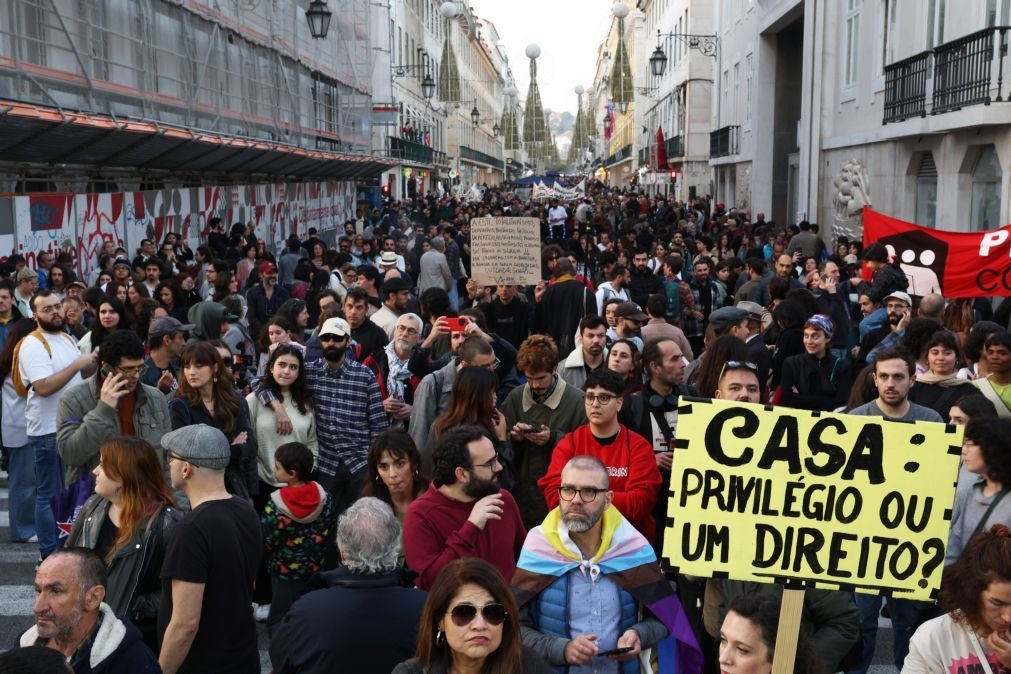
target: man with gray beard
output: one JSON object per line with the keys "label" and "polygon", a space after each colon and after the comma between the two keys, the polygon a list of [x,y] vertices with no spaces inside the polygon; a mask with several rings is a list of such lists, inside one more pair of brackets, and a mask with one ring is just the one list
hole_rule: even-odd
{"label": "man with gray beard", "polygon": [[[635,569],[664,585],[656,560],[647,542],[612,505],[613,496],[607,467],[597,458],[583,454],[569,459],[562,471],[558,491],[559,505],[528,535],[512,583],[519,603],[524,645],[538,652],[547,663],[555,667],[570,666],[569,671],[592,671],[614,673],[625,671],[624,661],[636,659],[641,651],[655,646],[670,633],[663,623],[642,610],[644,602],[654,604],[627,583],[628,578],[613,571]],[[623,562],[616,559],[622,556],[631,556]]]}

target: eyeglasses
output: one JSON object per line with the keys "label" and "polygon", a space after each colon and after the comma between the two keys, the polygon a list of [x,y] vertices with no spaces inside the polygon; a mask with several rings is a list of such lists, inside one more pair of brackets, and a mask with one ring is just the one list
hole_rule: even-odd
{"label": "eyeglasses", "polygon": [[751,362],[731,360],[726,362],[721,370],[719,378],[722,379],[727,370],[732,370],[747,369],[757,374],[758,368],[756,364]]}
{"label": "eyeglasses", "polygon": [[500,456],[497,452],[493,458],[486,462],[479,464],[474,464],[473,468],[486,468],[490,470],[494,470],[495,465],[501,465]]}
{"label": "eyeglasses", "polygon": [[591,406],[598,403],[600,406],[604,406],[608,404],[618,396],[608,393],[603,393],[601,394],[585,394],[584,399],[585,403]]}
{"label": "eyeglasses", "polygon": [[566,502],[572,501],[578,495],[580,499],[583,503],[590,503],[594,501],[598,494],[608,491],[606,489],[589,487],[577,488],[566,486],[562,486],[558,488],[559,497]]}
{"label": "eyeglasses", "polygon": [[36,310],[36,313],[47,314],[55,312],[61,310],[63,307],[62,301],[57,303],[41,307]]}
{"label": "eyeglasses", "polygon": [[[462,603],[453,607],[450,612],[450,617],[453,623],[458,627],[464,627],[470,624],[475,618],[478,612],[478,607],[468,603]],[[483,618],[489,625],[498,626],[502,624],[508,615],[508,613],[503,605],[498,603],[489,603],[479,609]]]}
{"label": "eyeglasses", "polygon": [[188,459],[171,452],[166,452],[166,459],[170,461],[174,460],[182,462],[188,462]]}
{"label": "eyeglasses", "polygon": [[141,376],[148,371],[148,367],[145,363],[139,366],[127,367],[116,367],[115,369],[120,373],[126,376]]}

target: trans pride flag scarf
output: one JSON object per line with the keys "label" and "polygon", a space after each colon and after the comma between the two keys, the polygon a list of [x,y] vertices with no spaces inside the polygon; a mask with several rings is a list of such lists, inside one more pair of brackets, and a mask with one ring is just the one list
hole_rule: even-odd
{"label": "trans pride flag scarf", "polygon": [[594,578],[601,573],[605,574],[664,624],[670,635],[658,645],[658,655],[661,674],[701,674],[703,670],[703,656],[681,604],[661,572],[655,555],[647,540],[611,505],[602,515],[602,544],[594,558],[586,562],[567,535],[563,536],[560,508],[556,508],[549,513],[542,524],[529,532],[520,555],[512,582],[513,590],[520,606],[527,604],[562,575],[576,568],[582,568]]}

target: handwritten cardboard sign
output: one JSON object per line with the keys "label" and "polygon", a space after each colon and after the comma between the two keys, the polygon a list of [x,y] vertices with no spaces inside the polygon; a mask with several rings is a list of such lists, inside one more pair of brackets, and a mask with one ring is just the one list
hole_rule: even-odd
{"label": "handwritten cardboard sign", "polygon": [[688,400],[679,412],[663,557],[682,574],[862,592],[925,600],[933,597],[940,585],[962,442],[962,428],[938,423],[889,421],[884,418],[815,412],[717,400]]}
{"label": "handwritten cardboard sign", "polygon": [[489,218],[475,218],[471,220],[471,269],[474,280],[481,285],[531,285],[541,281],[541,259],[540,220],[536,218],[520,217],[493,217]]}

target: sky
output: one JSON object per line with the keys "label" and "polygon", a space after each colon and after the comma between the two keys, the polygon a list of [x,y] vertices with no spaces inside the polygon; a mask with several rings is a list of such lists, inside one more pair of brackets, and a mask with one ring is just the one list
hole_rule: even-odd
{"label": "sky", "polygon": [[541,48],[541,56],[537,59],[538,83],[544,107],[555,112],[568,111],[575,115],[577,98],[574,89],[578,84],[590,89],[595,71],[597,47],[605,39],[609,25],[611,3],[607,0],[470,0],[469,4],[476,15],[494,23],[500,38],[500,46],[509,59],[521,100],[525,99],[529,84],[529,61],[525,55],[526,45],[536,42]]}

